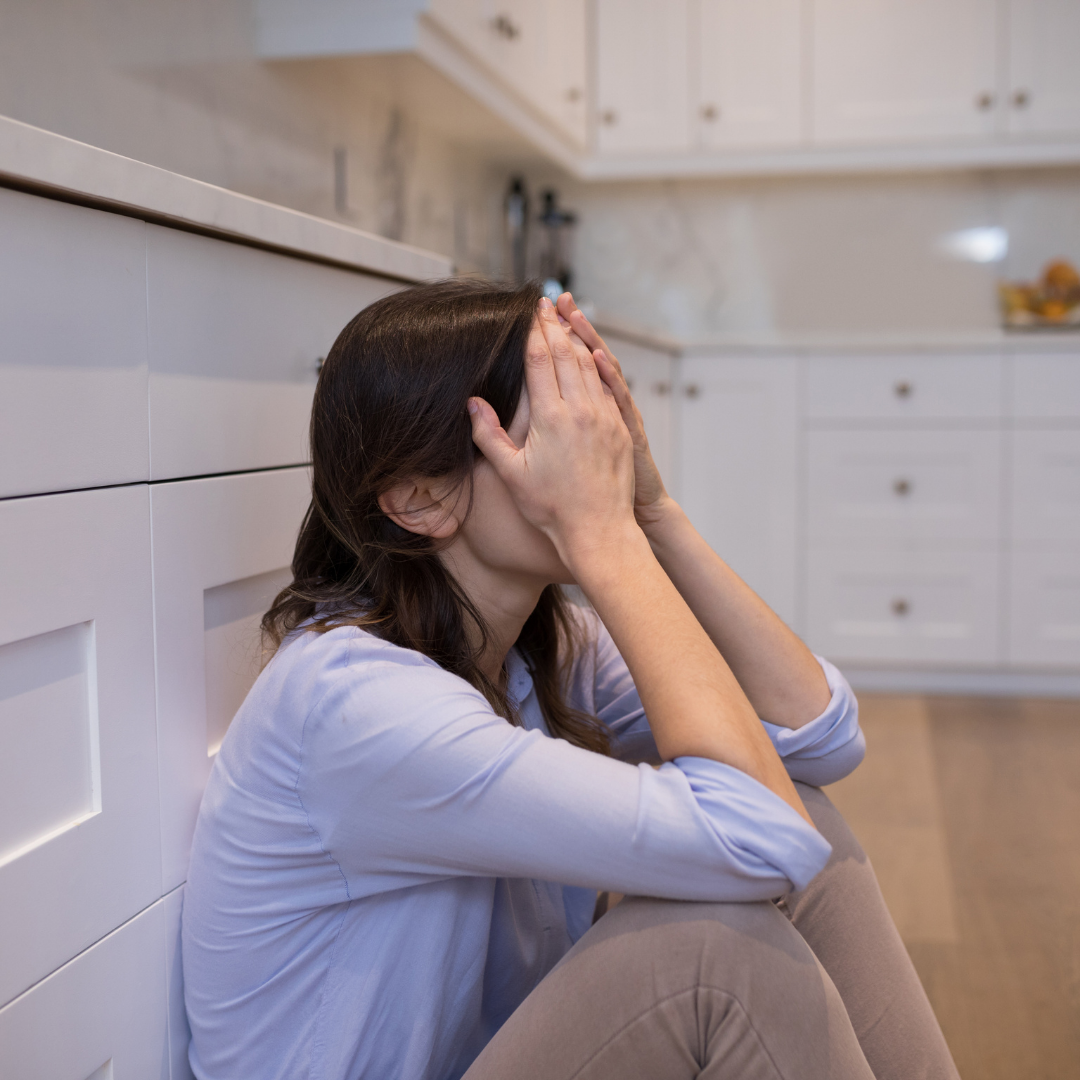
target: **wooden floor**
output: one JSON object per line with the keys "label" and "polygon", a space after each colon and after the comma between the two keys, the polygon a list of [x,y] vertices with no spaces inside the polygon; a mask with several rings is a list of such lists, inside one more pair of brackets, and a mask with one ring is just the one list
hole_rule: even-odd
{"label": "wooden floor", "polygon": [[858,695],[868,744],[867,760],[852,776],[828,790],[869,852],[887,900],[939,1018],[963,1080],[1080,1080],[1080,702],[1024,699]]}

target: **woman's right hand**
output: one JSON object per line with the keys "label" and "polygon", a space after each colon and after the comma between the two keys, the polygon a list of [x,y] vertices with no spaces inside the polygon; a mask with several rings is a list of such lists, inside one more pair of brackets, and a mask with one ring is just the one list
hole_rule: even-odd
{"label": "woman's right hand", "polygon": [[526,347],[525,370],[530,423],[523,447],[517,446],[500,424],[493,407],[478,397],[468,401],[475,442],[507,487],[525,518],[550,538],[568,568],[589,555],[607,550],[638,530],[634,518],[634,446],[612,392],[604,385],[589,349],[573,341],[560,324],[553,304],[543,297]]}

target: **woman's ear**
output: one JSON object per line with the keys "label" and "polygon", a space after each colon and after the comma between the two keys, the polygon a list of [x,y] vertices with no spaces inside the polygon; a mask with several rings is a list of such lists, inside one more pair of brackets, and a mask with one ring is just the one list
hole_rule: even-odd
{"label": "woman's ear", "polygon": [[461,523],[458,513],[462,485],[448,481],[419,478],[397,484],[379,496],[378,501],[382,512],[398,525],[410,532],[436,539],[447,539],[455,534]]}

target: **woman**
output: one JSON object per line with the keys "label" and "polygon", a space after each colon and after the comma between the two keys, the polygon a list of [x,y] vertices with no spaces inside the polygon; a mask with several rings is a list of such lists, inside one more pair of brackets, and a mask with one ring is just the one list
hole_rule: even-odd
{"label": "woman", "polygon": [[[313,496],[292,563],[295,578],[263,620],[275,652],[233,722],[212,771],[197,826],[183,917],[183,957],[196,1077],[421,1080],[529,1078],[954,1078],[949,1054],[859,847],[817,786],[841,778],[863,757],[854,698],[839,672],[814,657],[706,545],[665,491],[619,365],[567,293],[555,307],[536,290],[451,281],[402,291],[365,309],[342,331],[321,372],[312,414]],[[632,895],[591,927],[598,889]],[[576,582],[595,611],[570,607],[558,585]]]}

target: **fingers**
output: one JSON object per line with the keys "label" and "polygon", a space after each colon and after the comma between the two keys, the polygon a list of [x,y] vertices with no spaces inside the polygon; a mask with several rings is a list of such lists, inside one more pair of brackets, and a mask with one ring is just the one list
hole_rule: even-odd
{"label": "fingers", "polygon": [[622,373],[612,362],[604,350],[597,348],[592,354],[597,370],[613,397],[623,421],[635,442],[644,436],[644,429],[640,414],[634,402]]}
{"label": "fingers", "polygon": [[604,394],[603,385],[589,350],[577,344],[574,335],[568,333],[559,321],[559,312],[544,298],[539,305],[539,320],[552,355],[561,393],[565,400],[571,401],[587,397],[595,402],[602,401]]}
{"label": "fingers", "polygon": [[621,371],[621,366],[603,339],[598,333],[574,301],[570,293],[564,293],[559,298],[559,312],[568,322],[572,331],[576,334],[591,351],[601,348],[611,361],[616,370]]}
{"label": "fingers", "polygon": [[467,405],[472,427],[473,441],[503,479],[508,479],[512,472],[521,452],[500,424],[494,408],[482,398],[470,398]]}

